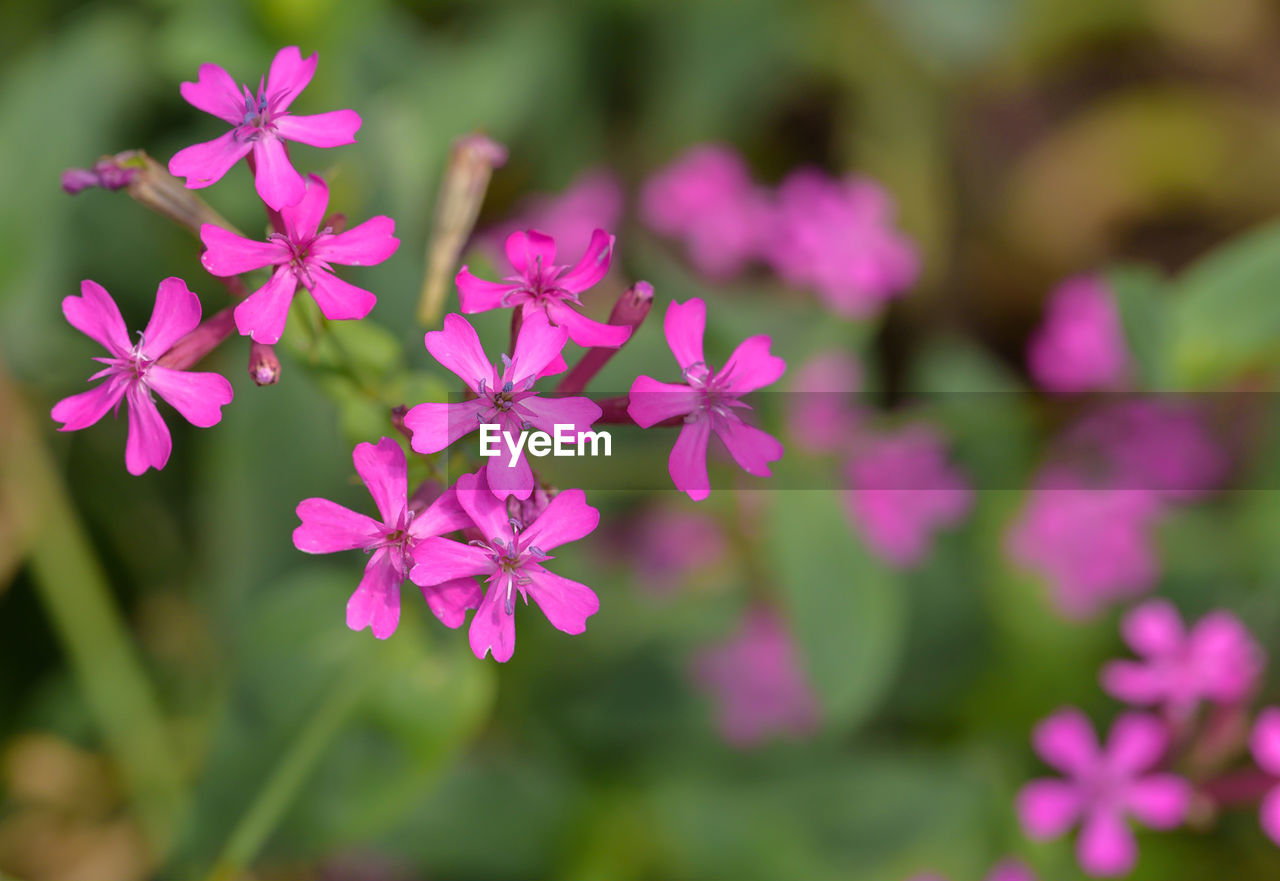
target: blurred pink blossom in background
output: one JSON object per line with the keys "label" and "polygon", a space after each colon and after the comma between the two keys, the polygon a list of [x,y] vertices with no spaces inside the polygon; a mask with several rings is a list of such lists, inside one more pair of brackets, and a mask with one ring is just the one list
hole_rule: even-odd
{"label": "blurred pink blossom in background", "polygon": [[1043,322],[1028,344],[1028,362],[1032,376],[1045,390],[1064,393],[1116,389],[1123,383],[1128,370],[1129,354],[1113,292],[1103,278],[1095,276],[1079,276],[1065,281],[1050,294]]}
{"label": "blurred pink blossom in background", "polygon": [[852,446],[855,434],[861,422],[861,414],[855,404],[855,397],[862,384],[861,369],[852,356],[842,351],[828,351],[814,357],[795,373],[790,384],[791,394],[787,396],[789,426],[797,447],[812,453],[828,453],[846,451]]}
{"label": "blurred pink blossom in background", "polygon": [[[1026,865],[1016,860],[1007,860],[996,865],[986,877],[985,881],[1036,881],[1034,874]],[[914,876],[910,881],[949,881],[943,876],[937,875]]]}
{"label": "blurred pink blossom in background", "polygon": [[631,556],[639,584],[655,593],[670,593],[680,588],[689,574],[723,560],[729,549],[723,531],[715,518],[697,511],[687,511],[669,507],[655,507],[641,514],[627,525],[625,541],[620,547]]}
{"label": "blurred pink blossom in background", "polygon": [[538,229],[553,238],[561,250],[574,254],[587,252],[595,229],[616,230],[622,217],[624,199],[622,185],[610,169],[597,168],[581,173],[562,193],[534,195],[521,202],[511,218],[484,231],[479,237],[480,243],[498,259],[503,259],[503,243],[510,234],[519,230]]}
{"label": "blurred pink blossom in background", "polygon": [[1251,751],[1258,766],[1275,779],[1275,786],[1264,796],[1260,809],[1260,820],[1263,830],[1276,844],[1280,845],[1280,708],[1268,707],[1260,713],[1250,741]]}

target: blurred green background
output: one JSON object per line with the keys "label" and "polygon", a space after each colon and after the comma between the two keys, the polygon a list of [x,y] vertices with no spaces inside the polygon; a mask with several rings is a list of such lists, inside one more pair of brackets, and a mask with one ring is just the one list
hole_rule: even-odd
{"label": "blurred green background", "polygon": [[[1272,230],[1216,274],[1181,269],[1280,212],[1280,10],[1265,0],[682,0],[411,2],[315,0],[53,3],[0,6],[0,452],[0,871],[24,879],[802,878],[895,881],[929,869],[976,880],[1001,856],[1019,854],[1051,881],[1080,878],[1067,843],[1029,845],[1016,827],[1012,794],[1038,768],[1026,742],[1033,721],[1072,701],[1102,716],[1115,710],[1095,685],[1099,663],[1120,651],[1114,619],[1064,624],[1032,581],[1005,562],[1001,534],[1022,495],[984,491],[965,526],[941,537],[923,568],[890,574],[851,537],[834,493],[779,492],[745,511],[725,492],[701,506],[722,519],[736,550],[671,596],[656,597],[600,534],[558,554],[557,571],[593,586],[603,606],[581,637],[558,634],[536,614],[522,613],[512,662],[480,662],[407,591],[401,629],[387,643],[345,629],[342,609],[364,561],[355,554],[310,559],[292,548],[293,506],[309,495],[370,507],[350,468],[351,444],[387,433],[385,406],[449,389],[426,355],[412,319],[436,188],[453,138],[480,129],[510,147],[510,163],[494,176],[481,225],[501,220],[530,192],[557,192],[589,166],[615,168],[630,190],[613,279],[648,278],[666,300],[707,297],[712,352],[765,330],[793,366],[824,345],[855,350],[881,392],[1023,390],[1022,348],[1048,288],[1070,272],[1140,263],[1152,386],[1272,389],[1280,322],[1280,234]],[[329,175],[335,211],[394,216],[403,246],[387,264],[347,275],[378,292],[377,331],[351,336],[378,401],[286,357],[281,385],[257,390],[245,374],[246,346],[234,339],[205,363],[233,379],[237,397],[216,429],[199,431],[170,418],[175,453],[165,471],[134,479],[124,471],[122,423],[60,436],[46,415],[54,401],[82,388],[93,345],[65,324],[58,302],[91,277],[113,292],[131,328],[144,325],[159,279],[182,275],[212,313],[226,297],[200,267],[195,239],[118,193],[62,194],[60,171],[136,146],[160,159],[216,134],[218,124],[181,101],[177,85],[211,61],[252,82],[281,45],[321,54],[299,112],[354,107],[365,119],[356,147],[294,151],[298,168]],[[866,172],[886,183],[924,257],[924,281],[875,323],[839,323],[759,277],[711,287],[634,223],[634,187],[688,146],[713,139],[737,145],[765,184],[801,164]],[[735,751],[716,738],[710,700],[687,682],[689,653],[730,633],[749,598],[765,594],[789,609],[825,716],[816,738]],[[1263,643],[1279,646],[1275,493],[1238,493],[1178,512],[1163,527],[1164,591],[1195,611],[1222,604],[1246,613]],[[1201,834],[1143,836],[1139,878],[1158,881],[1280,877],[1280,857],[1244,812]],[[981,485],[1026,483],[1052,417],[1030,399],[1001,409],[998,424],[944,404],[931,414],[957,444],[959,465]],[[255,231],[264,221],[243,166],[204,195],[236,225]],[[601,378],[616,385],[668,357],[655,321]],[[641,502],[690,509],[688,499],[598,492],[589,499],[621,533]],[[834,465],[790,454],[782,467],[812,472]]]}

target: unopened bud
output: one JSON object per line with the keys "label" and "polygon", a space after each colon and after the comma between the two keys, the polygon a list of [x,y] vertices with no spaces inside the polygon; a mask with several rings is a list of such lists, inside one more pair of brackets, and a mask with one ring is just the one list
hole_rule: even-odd
{"label": "unopened bud", "polygon": [[257,386],[273,385],[278,382],[281,374],[281,366],[273,346],[259,343],[255,341],[251,343],[248,370],[250,376]]}

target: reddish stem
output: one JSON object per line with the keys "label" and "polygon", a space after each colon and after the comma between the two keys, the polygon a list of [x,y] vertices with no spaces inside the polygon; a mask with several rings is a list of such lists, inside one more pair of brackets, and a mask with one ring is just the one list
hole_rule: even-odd
{"label": "reddish stem", "polygon": [[1280,785],[1279,779],[1257,768],[1249,769],[1225,774],[1201,785],[1201,792],[1220,807],[1253,804],[1258,802],[1266,795]]}
{"label": "reddish stem", "polygon": [[[629,400],[625,395],[619,397],[600,399],[595,402],[603,410],[601,415],[594,424],[636,424],[627,411]],[[675,416],[657,423],[653,427],[671,427],[685,425],[684,416]]]}
{"label": "reddish stem", "polygon": [[233,307],[226,307],[203,322],[195,329],[180,339],[157,361],[158,365],[175,369],[186,369],[197,363],[227,338],[235,329]]}
{"label": "reddish stem", "polygon": [[[607,323],[612,325],[632,327],[633,334],[643,322],[651,310],[653,300],[653,287],[647,282],[639,281],[620,296],[612,310]],[[620,347],[607,348],[595,347],[586,351],[580,360],[558,384],[556,391],[563,394],[580,393],[618,351]]]}

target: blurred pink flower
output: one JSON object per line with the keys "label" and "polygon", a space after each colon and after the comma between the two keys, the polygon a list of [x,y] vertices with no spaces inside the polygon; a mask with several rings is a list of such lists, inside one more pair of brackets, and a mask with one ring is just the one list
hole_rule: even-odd
{"label": "blurred pink flower", "polygon": [[786,369],[785,361],[769,353],[771,338],[765,334],[748,338],[733,351],[722,369],[714,372],[704,359],[705,301],[695,298],[683,304],[672,301],[663,320],[666,339],[685,380],[682,384],[661,383],[644,374],[636,378],[629,393],[628,413],[640,428],[648,428],[665,420],[681,417],[685,420],[669,457],[669,471],[675,485],[695,500],[705,499],[710,493],[706,459],[710,435],[714,432],[723,442],[738,465],[753,476],[770,476],[769,463],[781,458],[784,448],[775,437],[747,424],[732,410],[751,407],[738,399],[744,394],[774,383]]}
{"label": "blurred pink flower", "polygon": [[555,240],[559,248],[569,253],[584,253],[589,249],[593,232],[598,229],[617,229],[623,210],[623,189],[617,177],[610,169],[590,169],[580,175],[562,193],[537,195],[521,203],[513,218],[485,231],[480,238],[489,250],[501,255],[503,242],[514,232],[533,229],[540,230]]}
{"label": "blurred pink flower", "polygon": [[[404,424],[412,433],[411,447],[418,453],[436,453],[488,423],[515,437],[528,426],[554,435],[556,425],[572,425],[575,438],[578,431],[586,430],[601,414],[600,407],[586,397],[540,398],[532,388],[549,363],[558,358],[566,342],[566,328],[551,326],[542,312],[535,312],[522,323],[512,357],[503,356],[501,373],[490,363],[471,324],[455,312],[445,316],[443,330],[426,333],[425,346],[437,361],[460,377],[477,397],[466,401],[418,404],[404,415]],[[488,457],[482,469],[493,492],[500,498],[529,499],[536,482],[523,449],[512,463],[504,441],[497,456]]]}
{"label": "blurred pink flower", "polygon": [[1125,875],[1135,866],[1138,844],[1126,820],[1127,816],[1152,829],[1172,829],[1183,822],[1191,805],[1191,786],[1179,776],[1157,771],[1169,742],[1167,730],[1156,718],[1132,712],[1120,716],[1111,729],[1105,748],[1100,747],[1091,723],[1079,710],[1067,708],[1038,724],[1033,736],[1034,749],[1045,762],[1063,773],[1066,779],[1048,778],[1033,780],[1022,788],[1017,797],[1017,811],[1027,835],[1038,840],[1058,838],[1079,822],[1081,829],[1076,845],[1077,859],[1086,873],[1100,877]]}
{"label": "blurred pink flower", "polygon": [[[1006,860],[995,866],[987,877],[985,881],[1036,881],[1035,876],[1026,865],[1016,860]],[[945,877],[938,875],[917,876],[909,881],[948,881]]]}
{"label": "blurred pink flower", "polygon": [[536,230],[514,232],[507,238],[505,248],[507,258],[516,273],[498,283],[476,278],[464,264],[456,278],[461,311],[468,314],[508,307],[520,308],[524,321],[537,312],[543,313],[553,325],[564,327],[574,342],[585,347],[619,347],[629,338],[632,328],[593,321],[571,308],[570,304],[580,305],[579,295],[603,279],[609,268],[615,237],[597,228],[592,234],[590,245],[578,264],[572,267],[554,265],[557,247],[554,238]]}
{"label": "blurred pink flower", "polygon": [[686,511],[660,506],[645,512],[633,521],[626,530],[624,547],[631,558],[637,578],[641,585],[654,593],[671,593],[681,586],[686,575],[722,560],[728,550],[724,533],[714,518],[696,511]]}
{"label": "blurred pink flower", "polygon": [[868,439],[848,465],[849,491],[846,495],[849,514],[856,527],[861,531],[871,550],[894,566],[906,567],[919,563],[927,553],[933,531],[956,524],[968,512],[973,494],[961,474],[947,463],[944,443],[933,431],[922,426],[912,426],[896,434]]}
{"label": "blurred pink flower", "polygon": [[261,344],[276,344],[283,332],[298,284],[307,289],[327,319],[334,320],[365,318],[377,301],[373,293],[345,282],[332,273],[330,264],[363,266],[381,264],[397,250],[400,241],[394,237],[394,220],[379,215],[337,235],[329,227],[321,228],[329,200],[329,191],[323,179],[311,174],[304,199],[279,211],[285,231],[270,234],[265,242],[251,240],[211,224],[202,225],[200,235],[206,249],[200,261],[213,276],[227,277],[269,266],[275,267],[271,278],[236,307],[234,314],[238,331]]}
{"label": "blurred pink flower", "polygon": [[187,188],[203,188],[221,179],[238,160],[252,152],[255,166],[255,184],[258,194],[269,207],[277,211],[302,201],[306,188],[301,175],[293,168],[283,141],[288,140],[323,148],[353,143],[362,120],[354,110],[341,110],[312,115],[295,115],[288,112],[290,105],[309,83],[315,71],[317,54],[303,59],[297,47],[287,47],[276,53],[267,76],[259,84],[256,96],[247,86],[239,87],[225,69],[213,64],[200,65],[198,81],[181,84],[182,97],[190,104],[231,124],[234,128],[217,139],[182,149],[169,160],[169,173],[186,179]]}
{"label": "blurred pink flower", "polygon": [[128,433],[125,457],[127,470],[136,476],[153,467],[159,470],[167,464],[171,451],[171,436],[151,394],[155,392],[195,427],[209,427],[221,421],[221,408],[233,399],[232,385],[220,374],[173,369],[156,363],[173,345],[199,325],[202,311],[199,299],[180,278],[170,277],[160,282],[152,315],[136,346],[130,344],[129,335],[116,303],[102,286],[88,279],[81,283],[81,295],[64,298],[62,308],[68,323],[108,349],[109,357],[93,358],[106,366],[89,378],[107,380],[87,391],[65,398],[53,407],[51,415],[63,431],[81,430],[94,424],[123,401],[128,402]]}
{"label": "blurred pink flower", "polygon": [[1175,607],[1166,600],[1152,600],[1130,611],[1121,622],[1125,641],[1142,660],[1116,660],[1104,666],[1101,679],[1103,688],[1115,698],[1137,705],[1162,705],[1171,719],[1181,720],[1193,713],[1202,699],[1227,705],[1247,698],[1256,687],[1264,664],[1263,652],[1237,617],[1226,611],[1210,612],[1187,631]]}
{"label": "blurred pink flower", "polygon": [[1276,785],[1264,796],[1260,808],[1260,820],[1263,830],[1276,844],[1280,846],[1280,708],[1268,707],[1260,712],[1252,734],[1250,745],[1253,756],[1260,768],[1276,780]]}
{"label": "blurred pink flower", "polygon": [[877,183],[865,177],[835,179],[816,169],[803,169],[790,173],[778,188],[774,216],[765,256],[779,276],[789,284],[815,290],[831,309],[844,316],[865,317],[886,301],[904,292],[915,283],[920,271],[919,258],[911,242],[893,227],[893,206],[889,194]]}
{"label": "blurred pink flower", "polygon": [[509,516],[508,505],[496,497],[479,473],[460,476],[456,486],[457,498],[483,538],[468,544],[442,538],[427,539],[417,545],[411,577],[419,585],[428,586],[453,579],[485,575],[488,587],[470,625],[469,638],[475,657],[483,659],[490,651],[496,661],[505,662],[513,655],[515,636],[514,614],[516,592],[527,601],[531,596],[554,627],[570,635],[585,632],[586,619],[599,610],[598,596],[587,586],[547,571],[541,564],[551,558],[547,552],[563,544],[583,538],[597,528],[599,511],[587,504],[582,489],[568,489],[557,494],[537,518],[527,523]]}
{"label": "blurred pink flower", "polygon": [[739,272],[750,261],[759,257],[769,228],[772,211],[767,194],[753,183],[745,161],[733,148],[719,144],[697,145],[649,178],[641,191],[641,215],[646,225],[661,235],[681,239],[695,268],[712,279],[725,279]]}
{"label": "blurred pink flower", "polygon": [[745,614],[737,633],[724,643],[701,650],[692,661],[693,680],[716,699],[718,727],[725,740],[734,746],[745,747],[760,743],[778,732],[800,737],[816,733],[820,720],[819,707],[799,660],[794,642],[782,618],[770,609],[758,605]]}
{"label": "blurred pink flower", "polygon": [[[380,519],[371,518],[325,499],[311,498],[302,501],[295,510],[302,523],[293,531],[294,546],[305,553],[320,554],[359,549],[371,554],[360,582],[347,604],[347,625],[356,632],[368,626],[375,637],[383,640],[396,631],[400,615],[400,588],[411,567],[414,548],[428,536],[436,536],[470,526],[471,520],[459,505],[453,490],[448,490],[419,513],[410,508],[407,497],[407,462],[401,447],[392,439],[383,437],[378,444],[360,443],[353,449],[353,465],[375,501]],[[432,612],[447,626],[455,628],[462,624],[466,610],[478,606],[481,591],[471,578],[438,581],[421,591]]]}
{"label": "blurred pink flower", "polygon": [[861,370],[853,357],[843,351],[830,351],[814,357],[796,372],[790,384],[791,393],[788,397],[791,435],[802,449],[815,453],[831,453],[849,449],[852,445],[862,417],[854,404],[855,394],[861,389]]}
{"label": "blurred pink flower", "polygon": [[1051,293],[1043,322],[1029,342],[1028,360],[1031,373],[1037,382],[1048,391],[1065,393],[1115,389],[1123,383],[1128,370],[1129,354],[1113,293],[1106,281],[1099,276],[1079,276],[1065,281]]}

